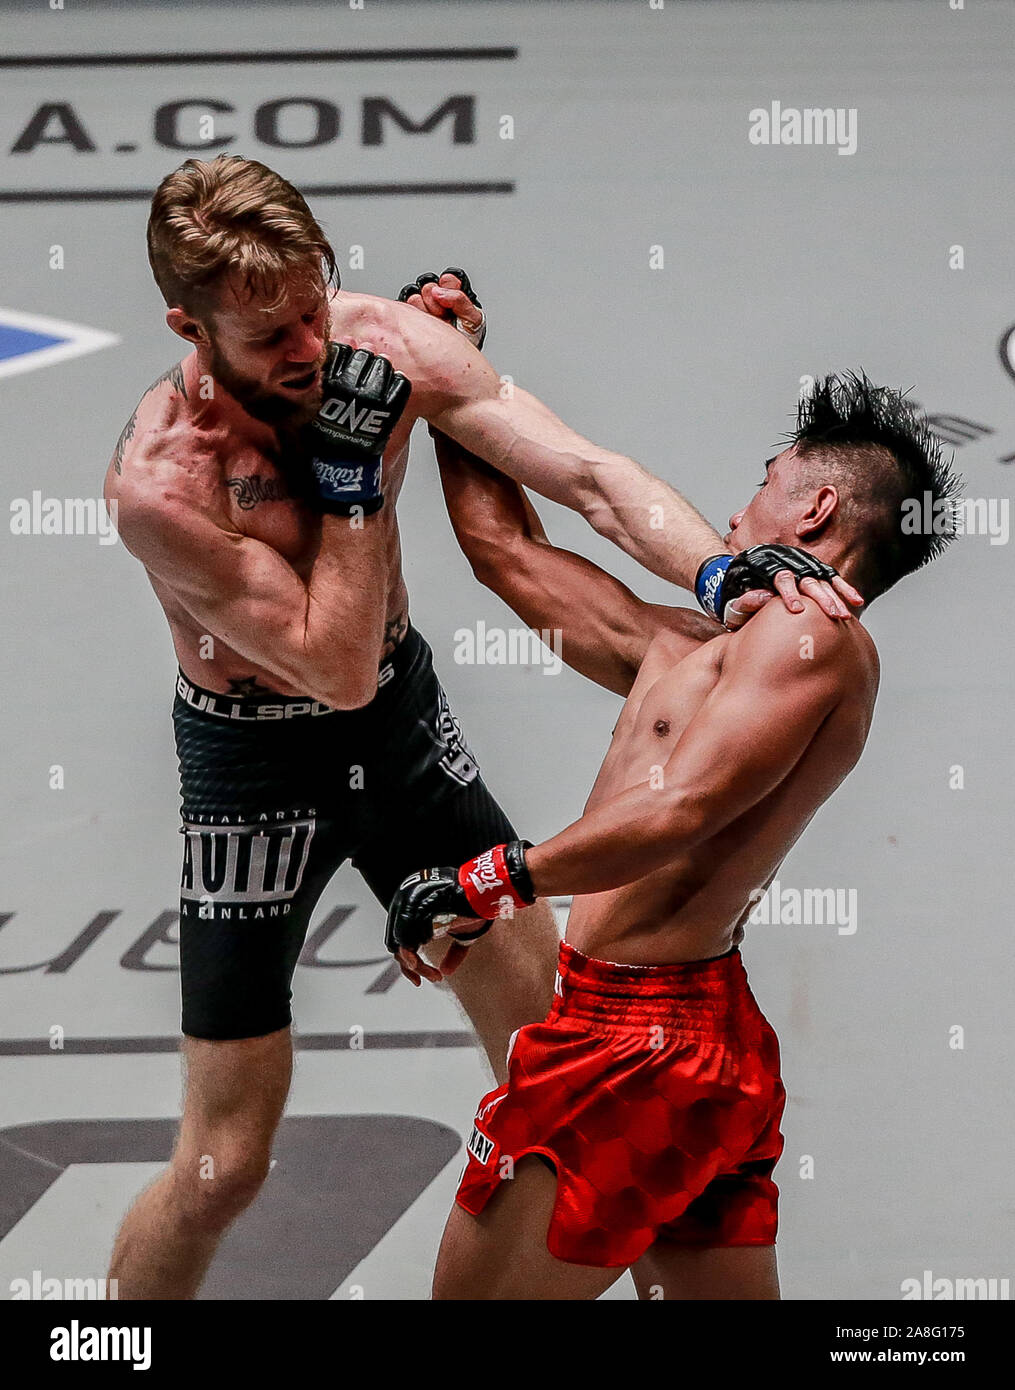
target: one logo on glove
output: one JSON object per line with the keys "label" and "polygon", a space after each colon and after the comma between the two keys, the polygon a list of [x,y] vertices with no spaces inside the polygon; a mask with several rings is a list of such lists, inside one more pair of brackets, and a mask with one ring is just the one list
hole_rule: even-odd
{"label": "one logo on glove", "polygon": [[325,401],[318,413],[318,418],[333,424],[345,427],[353,434],[367,434],[376,436],[381,433],[390,416],[389,412],[373,409],[367,405],[357,412],[354,400],[331,397]]}

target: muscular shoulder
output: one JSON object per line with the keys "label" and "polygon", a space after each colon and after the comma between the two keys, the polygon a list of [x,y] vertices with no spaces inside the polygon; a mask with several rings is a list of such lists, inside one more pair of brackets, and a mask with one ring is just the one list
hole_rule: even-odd
{"label": "muscular shoulder", "polygon": [[192,387],[188,385],[185,362],[180,362],[161,374],[145,391],[120,433],[110,461],[108,482],[111,488],[118,489],[128,481],[140,482],[151,460],[157,457],[164,459],[176,451],[182,458],[187,451],[181,447],[194,433],[191,417],[189,397]]}
{"label": "muscular shoulder", "polygon": [[724,669],[736,677],[754,670],[768,679],[796,684],[819,682],[843,695],[868,696],[872,704],[877,689],[879,670],[877,651],[868,632],[857,619],[841,620],[829,618],[813,600],[802,596],[804,608],[800,613],[790,613],[782,602],[774,598],[731,637],[724,654]]}
{"label": "muscular shoulder", "polygon": [[332,326],[335,336],[356,345],[361,341],[370,343],[375,351],[389,357],[400,370],[405,370],[398,358],[412,351],[415,344],[425,336],[428,323],[441,324],[431,316],[400,302],[379,296],[341,291],[332,304],[333,315]]}
{"label": "muscular shoulder", "polygon": [[136,535],[139,527],[151,527],[161,515],[165,519],[195,511],[217,517],[222,508],[220,480],[221,460],[229,443],[227,429],[198,425],[194,420],[184,382],[177,368],[158,378],[146,392],[121,433],[106,475],[104,495],[117,503],[119,532],[131,549],[128,538]]}

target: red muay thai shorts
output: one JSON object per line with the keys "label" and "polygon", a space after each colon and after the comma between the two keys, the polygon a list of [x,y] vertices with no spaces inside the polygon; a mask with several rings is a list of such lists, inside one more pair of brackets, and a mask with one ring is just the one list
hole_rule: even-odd
{"label": "red muay thai shorts", "polygon": [[630,1266],[657,1240],[689,1247],[772,1245],[776,1238],[778,1189],[770,1177],[784,1147],[780,1124],[785,1102],[776,1037],[751,992],[739,949],[712,960],[648,967],[615,964],[587,957],[565,942],[561,946],[553,1004],[546,1021],[521,1028],[511,1042],[508,1082],[482,1098],[468,1144],[468,1161],[455,1198],[468,1213],[478,1215],[525,1155],[541,1155],[557,1172],[557,1194],[547,1238],[549,1253],[564,1261],[599,1267]]}

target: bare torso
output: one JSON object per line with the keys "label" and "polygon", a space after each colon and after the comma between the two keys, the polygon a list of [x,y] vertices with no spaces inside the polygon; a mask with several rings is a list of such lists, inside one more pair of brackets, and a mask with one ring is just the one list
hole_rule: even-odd
{"label": "bare torso", "polygon": [[[220,403],[202,400],[196,353],[192,353],[148,391],[125,430],[106,475],[105,496],[118,500],[124,478],[167,461],[184,475],[189,495],[219,527],[261,540],[282,555],[305,581],[321,541],[321,519],[290,491],[274,431],[245,413],[226,393],[218,391]],[[197,685],[224,694],[272,691],[285,695],[303,695],[217,639],[209,660],[206,628],[189,614],[165,577],[157,579],[149,571],[149,578],[167,617],[181,670]],[[408,629],[408,598],[403,578],[395,504],[405,476],[412,425],[418,417],[411,398],[384,457],[383,543],[387,552],[387,584],[377,596],[385,611],[384,641],[377,655],[378,664],[392,651]],[[376,297],[343,293],[336,325],[342,341],[386,355],[398,369],[405,343],[396,316],[401,307]]]}
{"label": "bare torso", "polygon": [[[745,923],[759,893],[770,883],[780,864],[813,815],[856,762],[869,729],[877,683],[877,656],[871,639],[858,622],[849,623],[855,658],[870,676],[858,694],[846,697],[821,727],[798,763],[773,792],[714,836],[687,849],[675,848],[673,858],[661,869],[621,888],[575,897],[570,915],[566,940],[587,955],[626,964],[656,964],[704,959],[722,954],[743,939]],[[702,642],[688,653],[688,639],[663,632],[652,641],[613,734],[612,741],[585,808],[587,812],[632,786],[660,778],[677,741],[720,678],[724,656],[737,634],[724,634]]]}

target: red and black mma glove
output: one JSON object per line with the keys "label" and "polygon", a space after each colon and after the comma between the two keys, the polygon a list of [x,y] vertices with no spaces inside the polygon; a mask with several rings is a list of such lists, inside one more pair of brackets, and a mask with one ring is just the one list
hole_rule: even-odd
{"label": "red and black mma glove", "polygon": [[[463,269],[456,267],[448,267],[438,276],[431,272],[426,272],[417,277],[416,281],[403,286],[396,298],[401,302],[406,302],[415,295],[419,294],[425,284],[438,284],[441,277],[448,274],[457,277],[460,283],[461,290],[476,308],[483,309],[472,287],[468,274]],[[485,312],[479,325],[475,330],[469,329],[465,324],[449,311],[443,317],[466,336],[475,347],[481,350],[485,339],[487,326]]]}
{"label": "red and black mma glove", "polygon": [[382,461],[384,450],[411,394],[411,384],[386,358],[342,343],[330,343],[322,375],[322,402],[316,418],[301,430],[301,441],[308,454],[310,468],[316,485],[314,499],[324,513],[343,515],[371,515],[383,506]]}
{"label": "red and black mma glove", "polygon": [[[448,867],[424,870],[408,877],[397,890],[388,912],[385,939],[386,948],[394,955],[403,947],[415,952],[435,937],[446,934],[460,944],[470,944],[486,933],[496,918],[532,904],[535,900],[531,879],[525,863],[525,852],[532,842],[515,840],[489,849],[458,868]],[[481,926],[472,931],[447,931],[448,924],[456,918],[486,918]]]}
{"label": "red and black mma glove", "polygon": [[774,580],[779,571],[787,570],[799,581],[806,578],[830,580],[838,575],[836,570],[805,550],[782,544],[760,544],[746,549],[735,555],[718,555],[706,559],[699,569],[695,583],[695,594],[704,611],[721,623],[728,604],[752,589],[767,589],[777,592]]}

